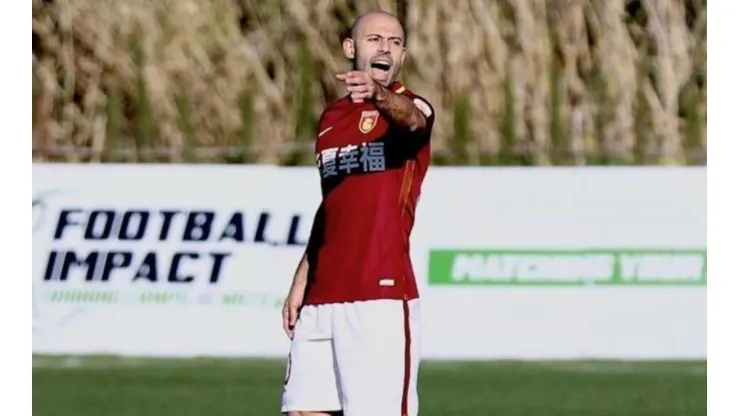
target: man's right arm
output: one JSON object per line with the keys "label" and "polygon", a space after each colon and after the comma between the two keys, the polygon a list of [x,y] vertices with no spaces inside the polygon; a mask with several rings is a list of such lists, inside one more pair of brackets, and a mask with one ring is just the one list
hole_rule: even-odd
{"label": "man's right arm", "polygon": [[306,248],[296,270],[294,277],[294,281],[297,280],[307,281],[311,261],[317,257],[318,250],[322,243],[324,223],[324,207],[322,202],[317,209],[313,221]]}
{"label": "man's right arm", "polygon": [[321,243],[323,224],[323,203],[317,210],[314,220],[306,249],[297,266],[291,286],[282,311],[283,319],[283,328],[290,339],[292,339],[294,330],[298,317],[298,311],[302,305],[308,283],[308,276],[310,268],[310,259],[315,258],[317,250]]}
{"label": "man's right arm", "polygon": [[306,249],[296,269],[293,280],[293,286],[305,285],[307,284],[309,267],[308,256],[308,249]]}

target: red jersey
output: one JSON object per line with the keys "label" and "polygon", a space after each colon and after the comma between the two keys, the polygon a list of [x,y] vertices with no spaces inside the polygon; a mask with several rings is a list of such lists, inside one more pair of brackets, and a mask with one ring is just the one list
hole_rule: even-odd
{"label": "red jersey", "polygon": [[409,240],[422,183],[430,163],[430,139],[434,118],[432,106],[423,98],[416,95],[395,81],[389,90],[411,98],[427,119],[424,131],[411,132],[396,125],[383,116],[372,102],[355,103],[347,96],[330,105],[323,113],[320,119],[316,147],[316,159],[321,181],[323,199],[315,218],[308,249],[309,277],[305,304],[335,303],[377,299],[413,299],[419,296],[410,256]]}

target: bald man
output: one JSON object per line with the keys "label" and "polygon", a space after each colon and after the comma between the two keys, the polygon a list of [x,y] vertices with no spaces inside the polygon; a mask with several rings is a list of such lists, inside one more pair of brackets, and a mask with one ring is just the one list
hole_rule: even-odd
{"label": "bald man", "polygon": [[394,16],[380,11],[360,16],[352,26],[351,34],[342,44],[344,54],[353,64],[353,70],[335,75],[349,93],[325,109],[320,119],[315,150],[322,191],[322,202],[317,211],[306,251],[298,266],[283,311],[283,328],[292,339],[281,410],[289,415],[402,416],[418,414],[417,376],[419,361],[419,295],[411,262],[409,240],[418,199],[430,159],[430,138],[435,115],[431,104],[395,80],[406,55],[404,28]]}

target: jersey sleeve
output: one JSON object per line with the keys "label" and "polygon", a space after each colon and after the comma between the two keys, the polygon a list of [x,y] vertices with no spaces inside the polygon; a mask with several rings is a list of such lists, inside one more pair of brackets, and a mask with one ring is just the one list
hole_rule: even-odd
{"label": "jersey sleeve", "polygon": [[431,136],[431,134],[435,119],[435,111],[432,105],[429,101],[422,97],[418,95],[413,94],[410,98],[414,104],[424,116],[426,120],[426,126],[420,133],[424,138],[428,140]]}

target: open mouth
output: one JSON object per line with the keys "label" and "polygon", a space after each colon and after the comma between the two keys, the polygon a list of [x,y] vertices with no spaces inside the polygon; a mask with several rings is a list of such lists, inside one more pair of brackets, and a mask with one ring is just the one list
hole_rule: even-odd
{"label": "open mouth", "polygon": [[377,69],[383,71],[383,72],[387,72],[389,71],[391,67],[390,63],[381,61],[377,62],[375,62],[371,63],[371,68]]}

